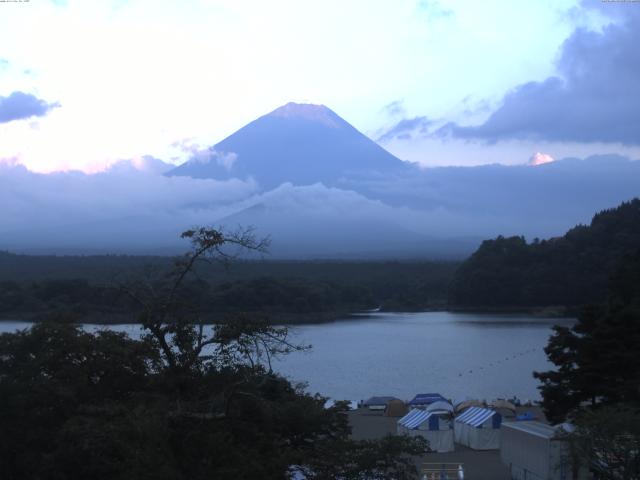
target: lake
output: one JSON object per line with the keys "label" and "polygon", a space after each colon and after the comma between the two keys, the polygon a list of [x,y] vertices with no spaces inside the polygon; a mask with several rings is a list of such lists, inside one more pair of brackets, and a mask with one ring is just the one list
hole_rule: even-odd
{"label": "lake", "polygon": [[[507,314],[482,314],[439,312],[416,313],[376,313],[329,323],[289,327],[294,339],[300,343],[312,344],[312,352],[292,354],[276,362],[273,367],[293,381],[307,381],[311,392],[318,392],[335,399],[361,400],[374,395],[393,395],[407,400],[420,392],[438,392],[451,399],[511,397],[515,395],[522,399],[538,399],[537,382],[532,376],[533,370],[546,370],[552,368],[543,351],[554,324],[571,325],[575,320]],[[28,327],[29,323],[15,322],[0,322],[0,331],[5,332]],[[134,337],[140,334],[139,325],[116,325],[108,328],[126,332]]]}

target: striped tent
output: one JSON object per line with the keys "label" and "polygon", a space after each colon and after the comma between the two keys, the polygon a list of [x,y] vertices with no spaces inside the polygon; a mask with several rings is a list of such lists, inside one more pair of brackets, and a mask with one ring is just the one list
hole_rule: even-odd
{"label": "striped tent", "polygon": [[420,436],[426,439],[429,443],[429,447],[432,451],[443,452],[447,452],[454,451],[453,431],[451,422],[447,417],[434,412],[430,412],[419,409],[413,409],[406,415],[397,421],[397,430],[399,434],[411,436]]}
{"label": "striped tent", "polygon": [[455,418],[454,429],[455,441],[461,444],[477,450],[483,450],[498,449],[500,446],[500,427],[502,419],[501,415],[497,412],[493,410],[479,407],[471,407]]}

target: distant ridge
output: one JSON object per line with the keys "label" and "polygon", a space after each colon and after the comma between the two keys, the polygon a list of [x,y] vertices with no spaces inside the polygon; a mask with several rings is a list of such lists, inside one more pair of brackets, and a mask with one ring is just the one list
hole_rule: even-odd
{"label": "distant ridge", "polygon": [[578,225],[561,237],[527,243],[523,237],[501,237],[484,241],[476,252],[460,266],[450,287],[451,302],[456,306],[473,307],[527,307],[574,306],[605,301],[610,276],[620,265],[626,255],[640,253],[640,199],[635,198],[614,208],[605,210],[595,214],[589,226]]}
{"label": "distant ridge", "polygon": [[221,179],[238,178],[245,179],[252,178],[264,189],[271,189],[285,182],[290,182],[295,185],[305,185],[321,182],[327,185],[334,185],[342,177],[349,174],[384,173],[402,170],[411,165],[394,156],[364,135],[330,109],[323,105],[288,103],[250,123],[212,147],[209,162],[193,159],[169,171],[166,175]]}

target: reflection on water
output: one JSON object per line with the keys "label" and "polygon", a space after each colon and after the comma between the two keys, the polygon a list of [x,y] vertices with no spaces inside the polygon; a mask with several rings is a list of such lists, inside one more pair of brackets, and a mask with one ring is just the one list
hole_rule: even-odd
{"label": "reflection on water", "polygon": [[[531,371],[551,369],[543,350],[555,324],[571,324],[574,320],[534,317],[525,315],[452,313],[448,312],[425,312],[421,313],[370,313],[331,323],[291,327],[293,337],[296,342],[313,345],[313,350],[308,353],[294,353],[281,359],[274,364],[274,368],[294,381],[307,381],[310,390],[337,399],[359,400],[374,395],[393,395],[407,399],[420,392],[440,392],[447,398],[460,399],[468,397],[487,398],[519,396],[522,400],[540,398]],[[137,337],[142,333],[139,325],[119,325],[107,327]],[[0,333],[30,327],[28,322],[0,322]],[[89,331],[104,327],[86,326]]]}

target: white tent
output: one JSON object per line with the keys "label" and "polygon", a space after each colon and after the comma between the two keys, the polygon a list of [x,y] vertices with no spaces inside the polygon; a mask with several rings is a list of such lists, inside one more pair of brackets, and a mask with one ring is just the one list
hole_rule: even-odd
{"label": "white tent", "polygon": [[448,412],[453,415],[454,407],[448,402],[444,401],[435,401],[426,407],[426,411],[433,412]]}
{"label": "white tent", "polygon": [[477,450],[488,450],[500,448],[500,435],[501,415],[493,410],[477,407],[471,407],[455,418],[454,425],[454,433],[456,442]]}
{"label": "white tent", "polygon": [[[572,477],[572,470],[567,453],[567,443],[558,437],[559,428],[534,421],[519,421],[502,423],[500,454],[503,463],[509,467],[511,478],[515,480],[535,479],[554,480],[566,480]],[[578,469],[578,479],[584,479],[587,475],[587,469],[583,467]]]}
{"label": "white tent", "polygon": [[454,451],[454,438],[452,426],[452,422],[444,415],[439,414],[418,409],[413,409],[398,421],[397,428],[398,433],[410,436],[420,436],[426,439],[429,443],[429,447],[432,451],[443,452],[449,452]]}

